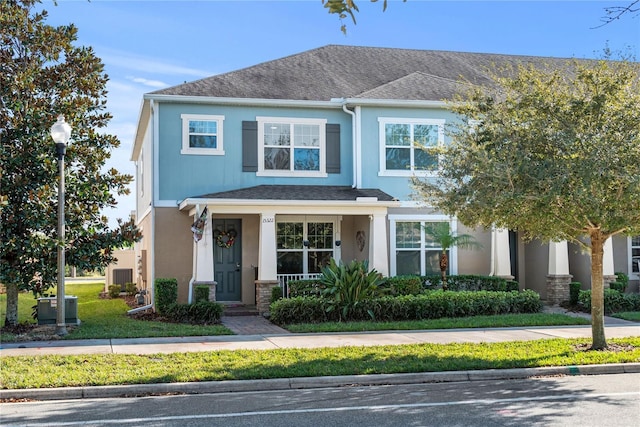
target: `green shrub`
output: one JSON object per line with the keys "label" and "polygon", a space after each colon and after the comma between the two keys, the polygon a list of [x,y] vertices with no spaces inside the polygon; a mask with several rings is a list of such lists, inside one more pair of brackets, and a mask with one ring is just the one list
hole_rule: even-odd
{"label": "green shrub", "polygon": [[[519,289],[517,282],[513,281],[509,284],[507,280],[503,278],[495,276],[465,275],[451,275],[447,277],[448,290],[453,291],[478,291],[482,290],[491,291],[506,291]],[[441,287],[441,278],[439,275],[423,276],[426,289],[433,289]]]}
{"label": "green shrub", "polygon": [[137,288],[135,283],[129,282],[127,283],[125,283],[125,291],[127,295],[132,296],[136,294],[137,292]]}
{"label": "green shrub", "polygon": [[579,282],[571,282],[569,286],[570,289],[570,293],[569,304],[573,307],[577,306],[579,301],[579,296],[581,289],[581,283]]}
{"label": "green shrub", "polygon": [[205,325],[219,323],[224,309],[221,303],[206,301],[199,301],[193,304],[179,304],[175,303],[168,306],[163,314],[174,322]]}
{"label": "green shrub", "polygon": [[320,283],[320,279],[306,279],[304,280],[291,280],[287,282],[288,297],[319,296],[320,296],[324,287]]}
{"label": "green shrub", "polygon": [[625,291],[625,287],[623,283],[617,282],[610,282],[609,285],[610,289],[614,290],[620,293],[624,293]]}
{"label": "green shrub", "polygon": [[615,275],[617,276],[616,281],[617,282],[622,284],[622,288],[621,292],[623,293],[627,291],[626,290],[628,286],[629,280],[629,276],[626,274],[622,272],[616,272]]}
{"label": "green shrub", "polygon": [[118,298],[120,294],[121,290],[121,285],[117,284],[119,285],[109,285],[108,289],[108,293],[111,298]]}
{"label": "green shrub", "polygon": [[305,296],[307,297],[296,297],[278,300],[270,306],[270,320],[275,323],[283,325],[295,323],[318,323],[335,320],[335,313],[327,313],[328,301],[321,297]]}
{"label": "green shrub", "polygon": [[173,278],[157,278],[155,281],[155,308],[158,313],[163,314],[165,313],[168,307],[177,302],[177,292],[178,288],[177,279]]}
{"label": "green shrub", "polygon": [[[330,302],[327,311],[340,310],[340,318],[345,319],[349,317],[349,312],[355,309],[363,302],[379,296],[384,292],[379,286],[385,281],[382,276],[375,269],[368,271],[368,262],[354,260],[347,264],[340,262],[338,263],[332,258],[329,265],[325,266],[322,270],[322,275],[320,278],[320,284],[326,288],[321,292]],[[369,315],[373,318],[373,313],[369,311]]]}
{"label": "green shrub", "polygon": [[210,291],[210,290],[209,286],[205,285],[199,285],[195,287],[194,292],[194,302],[197,303],[200,301],[209,301]]}
{"label": "green shrub", "polygon": [[479,291],[443,292],[428,291],[419,295],[384,296],[363,301],[349,309],[346,316],[341,316],[341,310],[327,310],[334,302],[326,298],[302,297],[281,300],[271,305],[271,320],[277,324],[310,323],[345,320],[353,321],[370,319],[372,314],[377,321],[394,321],[432,319],[447,317],[463,317],[470,316],[515,313],[532,313],[539,312],[542,306],[539,295],[530,289],[521,292]]}
{"label": "green shrub", "polygon": [[419,295],[423,290],[423,282],[420,276],[410,275],[400,276],[390,277],[385,280],[383,287],[388,288],[391,295]]}
{"label": "green shrub", "polygon": [[282,299],[283,288],[279,286],[272,287],[270,303],[272,303],[271,304],[281,299]]}
{"label": "green shrub", "polygon": [[506,283],[506,291],[519,291],[519,284],[517,281],[513,280],[507,280]]}
{"label": "green shrub", "polygon": [[[608,314],[627,311],[640,311],[640,295],[636,294],[622,294],[618,291],[613,289],[604,289],[604,308],[605,314]],[[587,290],[585,291],[580,291],[579,298],[579,303],[583,308],[584,311],[589,312],[591,311],[591,290]]]}

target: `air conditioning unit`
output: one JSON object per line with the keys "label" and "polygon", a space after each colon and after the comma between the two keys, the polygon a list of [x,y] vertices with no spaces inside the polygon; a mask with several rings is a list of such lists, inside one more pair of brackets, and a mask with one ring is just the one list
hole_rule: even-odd
{"label": "air conditioning unit", "polygon": [[[57,322],[57,297],[44,297],[37,299],[37,317],[39,325],[56,324]],[[77,296],[65,296],[65,324],[70,325],[79,325],[80,321],[77,315]]]}

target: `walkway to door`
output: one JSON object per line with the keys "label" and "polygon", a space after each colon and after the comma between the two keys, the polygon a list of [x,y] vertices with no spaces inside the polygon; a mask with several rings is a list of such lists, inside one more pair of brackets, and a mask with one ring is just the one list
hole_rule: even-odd
{"label": "walkway to door", "polygon": [[254,335],[277,334],[289,334],[290,332],[273,324],[262,316],[256,315],[258,316],[221,316],[221,323],[237,335]]}

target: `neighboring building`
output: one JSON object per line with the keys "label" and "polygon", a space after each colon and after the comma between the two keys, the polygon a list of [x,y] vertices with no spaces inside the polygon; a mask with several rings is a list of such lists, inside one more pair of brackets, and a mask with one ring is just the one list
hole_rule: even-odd
{"label": "neighboring building", "polygon": [[[421,226],[434,221],[448,221],[452,229],[474,234],[485,249],[478,251],[451,250],[450,273],[513,276],[524,287],[538,291],[543,299],[555,297],[547,279],[566,281],[570,275],[589,286],[589,258],[570,244],[524,244],[516,233],[503,230],[467,230],[463,225],[411,199],[410,176],[432,177],[437,173],[438,159],[412,147],[414,139],[428,145],[447,144],[443,125],[454,118],[442,100],[454,95],[460,76],[477,85],[489,82],[485,71],[491,64],[553,62],[561,59],[470,53],[339,46],[331,45],[265,63],[146,94],[143,101],[132,157],[137,166],[137,218],[144,237],[136,247],[138,259],[138,285],[149,286],[156,277],[177,277],[180,301],[191,301],[193,284],[217,282],[216,300],[252,304],[273,285],[291,278],[317,274],[328,258],[368,260],[371,267],[386,275],[438,273],[437,249],[425,236]],[[640,240],[616,237],[606,250],[605,275],[622,270],[638,280],[638,268],[631,261],[640,255]],[[203,215],[202,239],[194,239],[192,224]]]}

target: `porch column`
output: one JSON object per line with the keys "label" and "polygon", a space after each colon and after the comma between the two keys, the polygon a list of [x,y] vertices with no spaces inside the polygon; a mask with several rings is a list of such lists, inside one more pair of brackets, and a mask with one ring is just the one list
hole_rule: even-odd
{"label": "porch column", "polygon": [[556,305],[569,300],[569,285],[573,276],[569,273],[568,250],[567,240],[557,242],[549,242],[549,256],[547,282],[547,302],[551,304]]}
{"label": "porch column", "polygon": [[511,270],[510,245],[509,242],[509,233],[508,229],[500,228],[494,228],[492,232],[493,234],[493,258],[494,262],[493,269],[493,274],[498,277],[504,278],[508,280],[514,280]]}
{"label": "porch column", "polygon": [[369,248],[369,268],[374,269],[384,276],[389,276],[388,259],[387,224],[386,213],[375,213],[370,215]]}
{"label": "porch column", "polygon": [[255,282],[256,286],[256,305],[259,313],[264,314],[268,313],[270,304],[272,289],[279,284],[277,277],[277,252],[275,212],[265,212],[260,215],[259,249],[258,262],[258,278]]}
{"label": "porch column", "polygon": [[603,285],[605,289],[610,287],[609,283],[616,281],[617,276],[615,275],[614,264],[614,259],[612,239],[610,236],[604,243],[603,266]]}
{"label": "porch column", "polygon": [[[194,290],[196,286],[209,286],[209,301],[215,301],[216,287],[216,283],[214,279],[213,235],[212,230],[212,223],[211,214],[207,214],[205,220],[202,237],[199,241],[194,241],[194,271],[189,292],[189,303],[193,302]],[[200,218],[201,213],[201,209],[196,209],[196,214],[194,219]]]}

